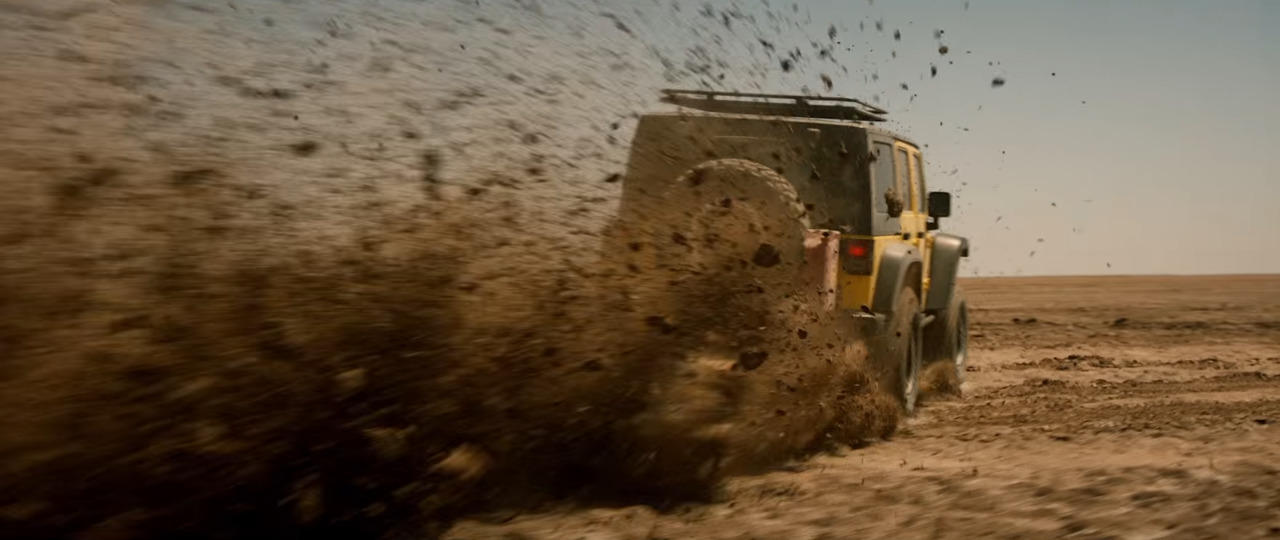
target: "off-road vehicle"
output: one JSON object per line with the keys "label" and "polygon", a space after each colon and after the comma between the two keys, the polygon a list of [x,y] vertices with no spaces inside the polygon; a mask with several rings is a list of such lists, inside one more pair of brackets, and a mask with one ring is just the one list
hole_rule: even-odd
{"label": "off-road vehicle", "polygon": [[[651,250],[658,263],[694,265],[704,273],[749,268],[761,288],[803,276],[806,286],[816,287],[821,308],[847,314],[866,335],[872,357],[890,368],[885,383],[894,390],[907,413],[914,409],[924,365],[946,361],[945,371],[957,388],[964,375],[967,347],[967,304],[955,281],[961,258],[969,256],[967,239],[939,231],[941,219],[950,216],[950,193],[927,191],[923,156],[918,144],[874,125],[885,120],[886,111],[857,99],[773,94],[677,90],[663,90],[662,102],[679,106],[677,111],[643,115],[639,120],[626,171],[616,227],[631,227],[630,246],[639,252],[638,236],[676,248]],[[725,258],[725,243],[738,251]]]}

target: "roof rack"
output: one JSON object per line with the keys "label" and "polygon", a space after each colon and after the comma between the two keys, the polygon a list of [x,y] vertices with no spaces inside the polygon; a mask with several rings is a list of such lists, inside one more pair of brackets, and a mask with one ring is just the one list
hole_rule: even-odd
{"label": "roof rack", "polygon": [[857,99],[850,98],[758,93],[750,93],[695,90],[663,89],[661,101],[663,102],[710,112],[832,119],[873,122],[884,122],[887,111]]}

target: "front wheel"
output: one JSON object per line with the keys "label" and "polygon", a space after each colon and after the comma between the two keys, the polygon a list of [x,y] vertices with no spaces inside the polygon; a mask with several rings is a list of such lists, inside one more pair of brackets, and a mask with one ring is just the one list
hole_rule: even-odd
{"label": "front wheel", "polygon": [[930,370],[938,375],[932,385],[941,391],[958,394],[963,383],[967,364],[969,335],[967,302],[962,291],[958,286],[953,292],[946,309],[942,312],[937,314],[938,318],[925,329],[924,339],[926,360],[930,366]]}

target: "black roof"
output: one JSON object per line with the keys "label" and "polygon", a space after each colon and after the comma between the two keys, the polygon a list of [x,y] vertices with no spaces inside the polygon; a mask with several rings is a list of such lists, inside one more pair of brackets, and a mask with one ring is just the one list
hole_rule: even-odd
{"label": "black roof", "polygon": [[693,90],[663,89],[663,102],[710,112],[812,118],[818,118],[870,122],[884,122],[887,111],[857,99],[850,98],[758,93],[751,93]]}

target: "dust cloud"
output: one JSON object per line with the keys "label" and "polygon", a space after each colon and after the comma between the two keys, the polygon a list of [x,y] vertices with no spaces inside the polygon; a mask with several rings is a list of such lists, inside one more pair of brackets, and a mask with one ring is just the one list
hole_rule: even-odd
{"label": "dust cloud", "polygon": [[[0,164],[7,191],[0,204],[0,477],[0,536],[89,538],[439,535],[461,514],[568,500],[641,502],[661,506],[714,498],[725,475],[759,471],[789,457],[890,435],[896,426],[896,408],[866,368],[866,349],[841,345],[848,330],[786,284],[744,295],[747,273],[709,277],[679,269],[629,270],[616,238],[600,232],[610,220],[632,107],[653,97],[627,82],[636,70],[651,70],[670,80],[723,80],[727,66],[713,48],[676,54],[630,39],[632,18],[525,0],[487,10],[466,2],[367,2],[15,1],[0,2]],[[724,336],[719,350],[700,348],[709,333]],[[723,25],[746,24],[744,14],[726,11]]]}

